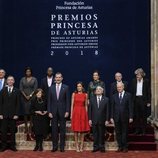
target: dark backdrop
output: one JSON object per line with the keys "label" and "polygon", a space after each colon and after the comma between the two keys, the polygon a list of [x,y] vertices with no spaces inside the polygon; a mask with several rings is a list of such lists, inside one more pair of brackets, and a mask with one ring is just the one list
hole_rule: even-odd
{"label": "dark backdrop", "polygon": [[92,78],[92,72],[96,69],[100,71],[102,80],[106,82],[106,88],[109,93],[109,84],[114,80],[114,75],[117,70],[123,73],[124,79],[130,82],[134,75],[134,70],[139,67],[142,67],[146,72],[148,77],[150,77],[150,33],[150,0],[87,0],[91,3],[94,3],[99,9],[97,10],[100,17],[100,26],[99,30],[100,36],[100,45],[99,49],[100,53],[98,56],[92,54],[90,48],[84,56],[73,53],[68,56],[66,56],[60,53],[52,57],[50,54],[50,15],[52,7],[54,4],[54,0],[0,0],[0,67],[4,68],[7,71],[7,75],[11,74],[15,76],[17,86],[20,79],[24,74],[24,68],[27,66],[31,66],[33,70],[33,75],[38,78],[39,82],[45,75],[46,70],[48,66],[52,66],[56,72],[61,71],[64,76],[64,82],[70,85],[71,91],[75,89],[75,83],[79,80],[83,81],[86,86]]}

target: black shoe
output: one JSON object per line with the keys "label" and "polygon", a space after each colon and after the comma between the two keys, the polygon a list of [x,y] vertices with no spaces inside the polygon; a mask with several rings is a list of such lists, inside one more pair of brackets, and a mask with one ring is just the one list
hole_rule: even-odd
{"label": "black shoe", "polygon": [[122,152],[124,153],[127,153],[128,151],[128,149],[126,148],[125,149],[124,148]]}
{"label": "black shoe", "polygon": [[0,152],[4,152],[6,149],[6,147],[2,147],[0,150]]}
{"label": "black shoe", "polygon": [[59,149],[52,149],[51,152],[55,152]]}
{"label": "black shoe", "polygon": [[140,131],[138,130],[137,129],[134,133],[134,135],[136,135],[140,134]]}
{"label": "black shoe", "polygon": [[39,151],[43,151],[43,147],[39,147]]}
{"label": "black shoe", "polygon": [[33,151],[37,151],[39,148],[39,146],[35,146],[35,149],[34,147]]}
{"label": "black shoe", "polygon": [[117,148],[119,149],[115,152],[122,152],[124,150],[121,148]]}
{"label": "black shoe", "polygon": [[100,149],[101,154],[102,153],[105,153],[105,149]]}
{"label": "black shoe", "polygon": [[12,147],[9,149],[15,152],[17,151],[16,147]]}
{"label": "black shoe", "polygon": [[64,149],[60,149],[60,152],[65,152],[65,150]]}
{"label": "black shoe", "polygon": [[100,150],[99,149],[93,149],[92,152],[96,152]]}

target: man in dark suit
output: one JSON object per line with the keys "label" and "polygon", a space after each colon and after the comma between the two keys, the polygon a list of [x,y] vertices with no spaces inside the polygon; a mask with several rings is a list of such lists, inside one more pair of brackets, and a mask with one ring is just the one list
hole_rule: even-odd
{"label": "man in dark suit", "polygon": [[55,78],[55,83],[51,88],[48,95],[48,108],[49,116],[52,120],[52,135],[53,147],[52,152],[54,152],[58,150],[58,134],[59,134],[58,129],[58,125],[59,123],[60,135],[60,151],[63,152],[64,152],[65,141],[66,127],[66,118],[68,118],[70,111],[70,101],[69,88],[67,85],[63,84],[62,83],[63,77],[61,73],[56,73]]}
{"label": "man in dark suit", "polygon": [[91,97],[90,100],[89,108],[88,112],[89,116],[89,125],[92,126],[93,135],[94,139],[93,149],[92,152],[96,152],[100,150],[101,152],[105,152],[105,125],[109,124],[108,123],[108,114],[109,102],[108,98],[103,95],[103,88],[101,86],[97,86],[96,89],[96,93],[95,91],[96,96]]}
{"label": "man in dark suit", "polygon": [[53,68],[51,67],[50,66],[47,70],[47,77],[43,78],[41,81],[41,89],[43,90],[47,100],[48,96],[49,88],[53,85],[54,81],[53,76]]}
{"label": "man in dark suit", "polygon": [[130,93],[124,91],[124,84],[122,83],[117,83],[117,93],[113,95],[111,105],[111,122],[114,123],[115,127],[117,143],[118,143],[118,148],[117,152],[128,152],[127,140],[128,130],[128,123],[129,123],[133,122],[133,109],[131,97]]}
{"label": "man in dark suit", "polygon": [[0,91],[6,86],[5,75],[6,73],[4,69],[0,69]]}
{"label": "man in dark suit", "polygon": [[136,77],[134,80],[133,78],[131,90],[133,98],[134,107],[135,121],[136,129],[135,134],[139,134],[144,135],[145,133],[146,128],[147,124],[147,110],[149,106],[150,108],[151,100],[151,94],[150,83],[148,79],[144,78],[145,76],[145,74],[142,68],[138,68],[135,72]]}
{"label": "man in dark suit", "polygon": [[[47,72],[47,76],[41,80],[41,88],[44,92],[44,96],[46,99],[46,103],[48,99],[48,95],[50,87],[52,86],[54,82],[53,75],[53,68],[52,67],[48,67]],[[47,128],[48,134],[46,138],[46,140],[49,140],[50,138],[50,118],[48,118],[47,121]]]}
{"label": "man in dark suit", "polygon": [[20,95],[19,90],[14,87],[14,78],[13,76],[9,76],[7,79],[7,84],[8,86],[1,91],[0,96],[0,119],[2,120],[1,133],[2,147],[0,151],[2,152],[6,150],[7,144],[7,139],[8,127],[9,127],[11,135],[10,141],[11,143],[10,149],[14,151],[18,151],[17,150],[15,146],[15,141],[16,123],[17,118],[18,120],[19,103],[19,99]]}
{"label": "man in dark suit", "polygon": [[110,89],[110,100],[114,94],[117,93],[117,83],[122,82],[124,85],[124,90],[127,91],[128,83],[127,81],[123,81],[122,78],[122,74],[120,72],[116,72],[118,73],[115,73],[115,82],[112,83]]}

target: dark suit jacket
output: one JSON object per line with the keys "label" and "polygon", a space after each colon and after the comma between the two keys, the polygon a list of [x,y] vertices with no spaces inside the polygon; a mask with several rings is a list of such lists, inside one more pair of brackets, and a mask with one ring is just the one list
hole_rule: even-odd
{"label": "dark suit jacket", "polygon": [[[146,104],[149,103],[151,103],[151,91],[150,84],[149,80],[144,78],[143,81],[143,99]],[[135,101],[136,94],[137,84],[137,79],[135,78],[134,80],[133,78],[131,90],[133,100]]]}
{"label": "dark suit jacket", "polygon": [[69,87],[67,85],[63,84],[61,86],[60,95],[59,93],[59,98],[57,101],[56,90],[56,84],[53,84],[50,89],[49,91],[48,98],[48,112],[53,114],[54,115],[58,114],[56,113],[58,112],[60,116],[60,117],[64,117],[65,113],[65,112],[69,112],[70,114],[70,100]]}
{"label": "dark suit jacket", "polygon": [[13,118],[14,115],[18,115],[19,109],[20,97],[20,93],[18,89],[14,88],[13,89],[11,94],[9,96],[8,92],[8,88],[7,87],[3,89],[0,94],[0,115],[3,115],[4,118]]}
{"label": "dark suit jacket", "polygon": [[111,109],[111,118],[113,118],[115,122],[119,121],[120,118],[121,120],[122,121],[127,121],[130,119],[128,118],[133,118],[133,106],[131,96],[131,94],[127,92],[125,92],[123,98],[122,97],[122,102],[120,103],[119,97],[119,93],[117,93],[112,96]]}
{"label": "dark suit jacket", "polygon": [[[116,92],[117,94],[117,82],[113,82],[111,85],[110,90],[110,99],[112,99],[112,97]],[[126,81],[122,81],[124,85],[124,90],[127,91],[128,82]]]}
{"label": "dark suit jacket", "polygon": [[89,120],[92,120],[92,123],[95,124],[99,123],[100,124],[104,124],[106,120],[107,122],[109,119],[109,99],[107,97],[103,96],[102,97],[99,108],[98,109],[97,98],[98,97],[94,96],[92,98],[91,96],[90,103],[88,109]]}
{"label": "dark suit jacket", "polygon": [[[47,77],[46,77],[42,79],[41,82],[41,88],[44,92],[46,97],[47,100],[48,98],[47,99],[48,96],[49,88],[51,87],[48,87]],[[52,86],[54,82],[54,81],[52,78]]]}

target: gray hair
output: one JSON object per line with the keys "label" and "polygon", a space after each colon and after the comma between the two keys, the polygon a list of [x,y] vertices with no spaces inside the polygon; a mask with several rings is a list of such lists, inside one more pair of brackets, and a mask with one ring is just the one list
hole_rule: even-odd
{"label": "gray hair", "polygon": [[146,77],[144,76],[146,75],[143,69],[141,68],[137,68],[139,69],[136,69],[134,73],[136,74],[134,75],[141,74],[142,77]]}
{"label": "gray hair", "polygon": [[101,89],[104,93],[104,88],[101,86],[97,86],[96,89]]}

